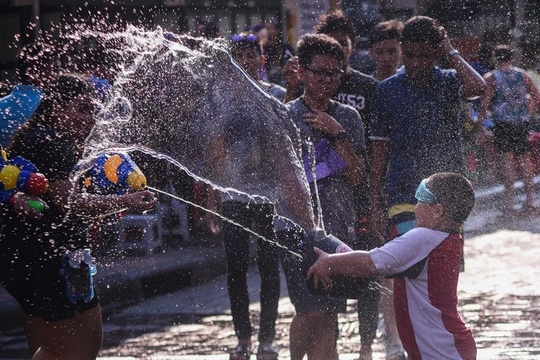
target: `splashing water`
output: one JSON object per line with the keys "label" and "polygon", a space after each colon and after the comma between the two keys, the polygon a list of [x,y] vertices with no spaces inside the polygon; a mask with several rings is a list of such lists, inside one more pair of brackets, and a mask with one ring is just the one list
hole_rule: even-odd
{"label": "splashing water", "polygon": [[[115,44],[108,50],[117,52],[121,57],[120,70],[109,100],[103,104],[94,129],[87,142],[84,162],[111,148],[126,151],[140,151],[155,158],[164,159],[197,180],[203,181],[223,193],[242,197],[247,202],[270,202],[274,204],[278,218],[284,218],[307,232],[315,227],[308,184],[301,161],[298,131],[290,119],[284,106],[265,92],[237,66],[222,43],[178,36],[175,41],[167,40],[161,30],[145,31],[130,27],[126,32],[93,33],[107,44]],[[175,174],[158,173],[162,178]]]}

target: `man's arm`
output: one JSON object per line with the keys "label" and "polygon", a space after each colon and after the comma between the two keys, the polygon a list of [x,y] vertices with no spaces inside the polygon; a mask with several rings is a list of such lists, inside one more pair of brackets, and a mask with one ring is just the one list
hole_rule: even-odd
{"label": "man's arm", "polygon": [[452,68],[456,69],[457,72],[462,84],[462,97],[469,99],[473,99],[482,96],[482,95],[486,89],[486,83],[480,74],[474,70],[462,56],[458,53],[456,51],[451,43],[446,31],[443,27],[439,27],[443,38],[443,55],[449,56],[449,62]]}

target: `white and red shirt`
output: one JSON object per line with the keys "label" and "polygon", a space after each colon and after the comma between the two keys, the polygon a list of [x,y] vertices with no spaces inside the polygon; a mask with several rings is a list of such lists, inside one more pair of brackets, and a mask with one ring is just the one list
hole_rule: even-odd
{"label": "white and red shirt", "polygon": [[463,322],[457,311],[457,288],[462,250],[462,239],[460,234],[454,234],[423,228],[414,228],[403,235],[389,242],[382,247],[371,250],[370,255],[375,266],[381,275],[394,277],[394,304],[396,315],[396,322],[401,340],[411,360],[426,359],[476,359],[476,345],[471,332]]}

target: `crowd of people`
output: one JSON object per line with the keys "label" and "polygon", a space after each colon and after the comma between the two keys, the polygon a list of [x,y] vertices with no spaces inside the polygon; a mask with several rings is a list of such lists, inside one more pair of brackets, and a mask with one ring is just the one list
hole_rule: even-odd
{"label": "crowd of people", "polygon": [[[378,23],[369,34],[370,54],[377,68],[370,75],[351,68],[349,61],[358,36],[353,22],[341,10],[322,15],[311,34],[302,35],[295,47],[283,42],[278,23],[260,24],[226,39],[232,59],[269,95],[268,100],[282,102],[299,133],[299,162],[303,164],[319,225],[347,245],[349,253],[329,254],[317,249],[319,259],[309,270],[297,253],[307,234],[276,220],[274,204],[262,200],[256,202],[239,194],[223,194],[210,189],[206,206],[235,222],[262,235],[257,244],[261,290],[261,319],[256,353],[258,360],[276,360],[280,351],[273,346],[278,309],[281,262],[295,314],[290,326],[290,359],[338,360],[339,314],[345,310],[347,299],[318,295],[307,289],[306,276],[314,279],[316,286],[331,288],[334,274],[365,277],[356,297],[360,333],[359,360],[372,360],[372,347],[382,313],[387,360],[420,359],[476,359],[475,341],[457,311],[457,281],[464,264],[462,226],[474,206],[473,184],[465,177],[463,129],[467,120],[477,137],[486,137],[485,120],[491,115],[495,148],[503,155],[507,196],[505,211],[516,212],[513,189],[517,165],[521,166],[527,196],[526,213],[534,213],[533,172],[528,139],[530,120],[540,105],[540,93],[529,73],[512,65],[512,50],[506,45],[483,49],[481,63],[469,64],[452,43],[445,29],[432,18],[417,15],[403,23],[395,20]],[[55,50],[44,44],[32,44],[21,51],[18,66],[18,85],[0,101],[1,140],[7,157],[21,156],[33,163],[49,181],[47,193],[39,198],[19,191],[2,208],[0,243],[0,281],[24,310],[32,359],[95,359],[101,346],[102,329],[98,293],[84,299],[71,297],[74,280],[93,288],[86,271],[82,279],[65,275],[66,260],[91,266],[91,259],[65,257],[90,246],[86,230],[94,217],[124,210],[143,212],[155,208],[158,199],[148,190],[121,195],[98,195],[85,192],[70,177],[82,155],[85,140],[93,128],[96,97],[105,95],[114,80],[88,59],[75,70],[59,72]],[[253,350],[247,275],[249,263],[250,233],[226,221],[220,228],[227,260],[227,287],[238,345],[230,351],[230,360],[248,360]],[[212,39],[223,35],[214,23],[200,23],[200,33],[190,34]],[[28,205],[30,200],[44,204],[43,213]],[[464,115],[471,110],[479,113],[475,121]],[[216,160],[225,143],[216,143]]]}

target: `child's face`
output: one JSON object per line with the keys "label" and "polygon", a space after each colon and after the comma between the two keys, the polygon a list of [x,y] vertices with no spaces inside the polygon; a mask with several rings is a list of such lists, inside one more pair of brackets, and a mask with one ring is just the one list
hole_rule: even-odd
{"label": "child's face", "polygon": [[416,225],[418,227],[432,228],[434,224],[439,217],[436,207],[443,205],[437,204],[431,204],[426,202],[418,201],[415,207],[415,211]]}
{"label": "child's face", "polygon": [[304,84],[304,92],[316,98],[327,99],[331,97],[338,87],[342,72],[340,62],[335,58],[328,55],[318,54],[313,56],[310,64],[305,68],[300,68],[300,75]]}

